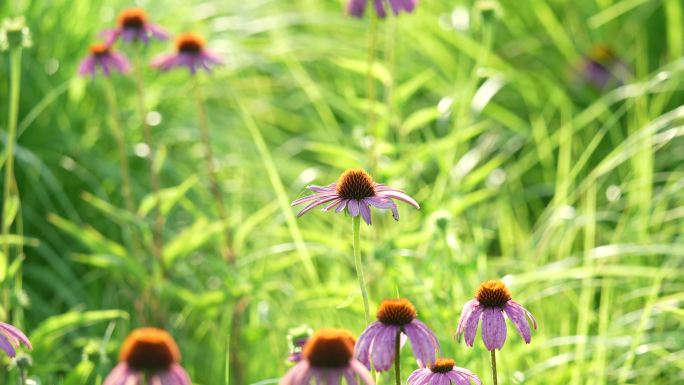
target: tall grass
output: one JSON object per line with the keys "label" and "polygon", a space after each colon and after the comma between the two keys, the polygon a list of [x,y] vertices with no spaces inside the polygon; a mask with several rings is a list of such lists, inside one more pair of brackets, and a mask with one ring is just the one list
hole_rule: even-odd
{"label": "tall grass", "polygon": [[[405,190],[421,203],[421,211],[400,207],[401,221],[376,212],[373,226],[360,231],[371,310],[384,298],[402,295],[415,303],[421,318],[437,332],[446,355],[488,380],[489,357],[481,343],[470,349],[452,339],[461,308],[482,279],[503,278],[541,325],[527,346],[509,329],[509,341],[497,357],[500,384],[675,384],[684,381],[683,312],[684,139],[682,7],[681,1],[502,1],[500,17],[482,17],[471,2],[421,2],[418,13],[377,25],[376,60],[371,71],[375,103],[368,101],[367,37],[371,23],[344,17],[338,2],[264,0],[253,2],[146,2],[153,20],[173,31],[196,30],[210,37],[209,45],[222,53],[228,64],[201,79],[218,178],[225,200],[236,265],[227,264],[220,254],[226,224],[216,219],[214,197],[204,179],[204,152],[188,75],[181,70],[163,75],[145,70],[146,100],[160,168],[160,210],[165,220],[163,261],[169,276],[154,284],[149,248],[144,258],[128,253],[122,231],[128,227],[148,246],[153,240],[155,199],[148,187],[149,172],[139,149],[144,141],[133,78],[113,76],[125,135],[136,213],[124,209],[118,147],[110,132],[106,96],[97,82],[75,77],[78,60],[92,40],[128,2],[54,0],[25,2],[19,7],[34,35],[34,48],[24,51],[15,172],[20,192],[26,256],[22,290],[11,297],[12,307],[24,309],[25,327],[34,345],[32,377],[44,384],[99,384],[114,363],[120,342],[130,329],[147,323],[168,328],[181,346],[184,365],[196,384],[274,384],[287,368],[287,329],[298,325],[346,327],[358,335],[365,325],[356,281],[348,217],[313,213],[298,221],[288,203],[303,194],[306,184],[331,182],[346,167],[372,167],[376,179]],[[585,53],[596,43],[607,42],[630,67],[631,77],[621,86],[601,91],[576,82],[571,72]],[[7,109],[0,109],[0,123],[5,163]],[[0,383],[16,383],[17,372],[0,370]],[[415,364],[406,354],[402,363],[405,376]],[[368,110],[373,110],[375,132],[367,132]],[[1,56],[0,73],[8,75],[9,59]],[[163,44],[153,44],[150,54],[169,49]],[[8,91],[9,77],[2,75],[0,89]],[[0,106],[8,106],[8,92],[2,91]],[[3,18],[10,5],[0,4]]]}

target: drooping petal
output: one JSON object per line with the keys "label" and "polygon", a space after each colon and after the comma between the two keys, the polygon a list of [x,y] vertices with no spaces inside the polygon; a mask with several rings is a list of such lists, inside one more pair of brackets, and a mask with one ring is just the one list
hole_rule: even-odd
{"label": "drooping petal", "polygon": [[359,203],[360,202],[354,199],[350,199],[347,205],[348,210],[351,216],[358,216],[360,212]]}
{"label": "drooping petal", "polygon": [[147,23],[146,26],[147,31],[148,31],[156,38],[160,40],[165,40],[171,35],[164,28],[158,25],[150,23]]}
{"label": "drooping petal", "polygon": [[508,318],[512,321],[518,332],[525,342],[525,343],[529,344],[531,340],[531,336],[529,324],[523,311],[515,306],[510,304],[506,304],[503,309]]}
{"label": "drooping petal", "polygon": [[371,214],[369,206],[365,198],[364,200],[359,201],[359,207],[361,215],[365,222],[369,225],[371,225]]}
{"label": "drooping petal", "polygon": [[482,318],[482,337],[487,350],[501,349],[503,347],[506,337],[506,333],[507,333],[505,321],[502,311],[498,308],[486,308],[483,313]]}
{"label": "drooping petal", "polygon": [[371,368],[370,361],[370,352],[373,341],[384,327],[382,323],[378,321],[375,321],[368,326],[359,337],[355,345],[354,357],[362,363],[369,369]]}
{"label": "drooping petal", "polygon": [[477,306],[470,312],[465,323],[465,328],[464,333],[465,341],[466,345],[471,347],[473,346],[478,324],[483,310],[483,306]]}
{"label": "drooping petal", "polygon": [[355,17],[359,18],[363,17],[367,1],[368,0],[349,0],[347,4],[347,13],[352,16]]}
{"label": "drooping petal", "polygon": [[432,373],[430,369],[425,368],[421,368],[416,370],[408,377],[407,382],[410,385],[422,385],[426,384],[425,378],[431,374]]}
{"label": "drooping petal", "polygon": [[94,56],[90,55],[81,61],[81,62],[78,69],[78,74],[82,76],[87,75],[94,75],[95,73],[95,61]]}
{"label": "drooping petal", "polygon": [[462,310],[461,314],[457,328],[457,334],[461,334],[462,333],[465,326],[465,322],[468,318],[469,315],[471,311],[479,305],[479,302],[475,299],[468,301],[464,306]]}
{"label": "drooping petal", "polygon": [[533,326],[536,331],[537,327],[537,323],[536,320],[530,312],[520,304],[515,301],[511,300],[507,303],[518,308],[524,312],[527,316],[533,323]]}
{"label": "drooping petal", "polygon": [[279,385],[300,385],[302,384],[301,380],[308,370],[309,364],[305,361],[301,361],[289,370],[279,381]]}
{"label": "drooping petal", "polygon": [[350,362],[350,367],[354,373],[356,373],[363,382],[367,385],[374,385],[374,382],[370,373],[366,367],[357,360],[353,358]]}
{"label": "drooping petal", "polygon": [[329,204],[324,208],[323,207],[322,211],[328,211],[332,209],[339,204],[343,199],[338,197]]}
{"label": "drooping petal", "polygon": [[394,220],[399,220],[399,216],[396,204],[390,199],[381,197],[376,195],[377,196],[371,197],[366,199],[369,203],[375,207],[382,209],[391,209]]}
{"label": "drooping petal", "polygon": [[373,342],[371,349],[372,362],[374,367],[377,371],[385,371],[390,369],[395,357],[395,343],[399,329],[399,326],[393,325],[385,325],[385,327],[379,332]]}
{"label": "drooping petal", "polygon": [[0,349],[4,350],[9,357],[14,357],[16,356],[16,352],[14,346],[10,343],[9,339],[5,337],[5,335],[0,334]]}
{"label": "drooping petal", "polygon": [[419,210],[420,206],[415,200],[405,193],[401,191],[389,188],[385,188],[377,191],[377,195],[383,197],[388,198],[392,198],[397,199],[410,204]]}
{"label": "drooping petal", "polygon": [[328,197],[317,200],[310,203],[301,210],[296,216],[300,217],[308,212],[314,208],[318,206],[331,201],[335,199],[337,199],[338,198],[334,196],[332,197]]}
{"label": "drooping petal", "polygon": [[329,194],[315,193],[317,194],[313,194],[299,198],[292,202],[290,206],[295,206],[309,201],[316,200],[328,197],[337,197],[337,194]]}
{"label": "drooping petal", "polygon": [[109,374],[104,381],[102,385],[126,385],[131,384],[130,379],[133,378],[133,384],[138,385],[138,383],[135,379],[135,372],[129,369],[128,365],[124,362],[117,365]]}
{"label": "drooping petal", "polygon": [[377,15],[381,18],[385,18],[386,16],[386,12],[384,4],[384,0],[374,0],[374,5]]}
{"label": "drooping petal", "polygon": [[29,340],[23,332],[17,328],[9,324],[3,323],[0,322],[0,334],[4,334],[13,339],[16,345],[22,344],[26,346],[30,350],[33,348]]}
{"label": "drooping petal", "polygon": [[434,363],[436,352],[435,342],[432,336],[420,327],[421,326],[413,322],[404,326],[404,332],[406,333],[410,340],[413,352],[419,366],[424,367],[428,366]]}
{"label": "drooping petal", "polygon": [[346,207],[349,201],[349,199],[344,199],[340,204],[335,211],[336,212],[338,213],[344,210]]}
{"label": "drooping petal", "polygon": [[469,385],[470,380],[474,381],[477,385],[482,385],[482,383],[478,376],[476,375],[472,372],[464,368],[456,367],[455,366],[451,373],[454,373],[460,376],[465,379],[466,384]]}

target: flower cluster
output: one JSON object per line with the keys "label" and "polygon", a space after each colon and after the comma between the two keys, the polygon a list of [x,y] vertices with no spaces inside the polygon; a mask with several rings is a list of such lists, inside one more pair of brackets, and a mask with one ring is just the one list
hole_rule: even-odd
{"label": "flower cluster", "polygon": [[[98,68],[107,76],[114,70],[121,73],[127,73],[131,66],[128,59],[124,54],[114,50],[114,44],[121,39],[124,43],[137,44],[148,44],[153,38],[161,41],[166,40],[172,35],[160,26],[150,22],[147,13],[141,8],[131,8],[121,12],[117,19],[117,24],[115,28],[106,30],[100,34],[105,41],[92,44],[88,55],[81,62],[78,71],[79,75],[89,75],[94,76]],[[182,33],[177,36],[175,44],[176,52],[159,56],[152,60],[151,66],[164,71],[179,67],[186,67],[193,75],[200,67],[208,71],[213,66],[223,63],[221,57],[207,49],[203,38],[196,33]]]}

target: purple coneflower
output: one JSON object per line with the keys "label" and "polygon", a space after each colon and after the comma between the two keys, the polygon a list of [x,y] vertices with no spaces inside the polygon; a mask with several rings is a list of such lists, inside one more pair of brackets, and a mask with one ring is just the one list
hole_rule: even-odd
{"label": "purple coneflower", "polygon": [[386,2],[388,2],[394,14],[396,15],[403,11],[410,13],[414,10],[418,0],[349,0],[347,4],[347,12],[352,16],[359,18],[363,17],[368,1],[372,1],[378,17],[385,18],[387,14],[386,9]]}
{"label": "purple coneflower", "polygon": [[535,329],[537,328],[536,321],[530,312],[521,305],[511,299],[510,291],[502,281],[487,281],[480,284],[476,292],[474,299],[466,303],[462,311],[457,330],[458,335],[464,334],[466,345],[473,346],[476,333],[480,318],[482,318],[482,338],[487,349],[491,351],[502,348],[506,339],[507,332],[504,314],[512,321],[525,343],[530,343],[531,336],[528,318],[532,321]]}
{"label": "purple coneflower", "polygon": [[176,46],[177,52],[172,54],[166,54],[153,59],[152,66],[165,71],[178,67],[185,67],[189,69],[193,75],[199,67],[209,71],[213,65],[222,64],[223,60],[218,55],[211,52],[205,48],[205,40],[200,36],[193,33],[181,33],[176,40]]}
{"label": "purple coneflower", "polygon": [[319,385],[339,385],[343,376],[348,385],[358,385],[357,377],[367,385],[374,385],[371,375],[363,365],[353,357],[354,347],[354,338],[350,333],[344,330],[330,329],[323,329],[314,333],[304,347],[301,361],[286,373],[278,385],[309,385],[313,379]]}
{"label": "purple coneflower", "polygon": [[370,206],[382,209],[391,209],[395,220],[399,219],[397,207],[392,199],[397,199],[410,204],[416,208],[420,208],[419,204],[404,192],[375,182],[367,172],[359,168],[353,168],[345,171],[339,178],[337,183],[333,183],[327,186],[306,186],[315,193],[291,202],[293,206],[309,202],[297,215],[301,216],[317,206],[328,203],[322,211],[328,211],[334,208],[337,213],[346,209],[353,217],[361,216],[367,224],[371,225],[371,215]]}
{"label": "purple coneflower", "polygon": [[617,55],[612,48],[604,44],[598,44],[593,47],[585,58],[583,58],[580,70],[580,75],[585,82],[598,89],[605,89],[611,86],[621,85],[626,81],[629,74],[629,68]]}
{"label": "purple coneflower", "polygon": [[130,333],[124,342],[119,356],[120,362],[110,373],[102,385],[140,385],[147,384],[174,385],[191,385],[191,381],[183,368],[179,365],[180,353],[177,345],[169,333],[163,330],[155,328],[139,328]]}
{"label": "purple coneflower", "polygon": [[153,37],[163,41],[169,37],[169,33],[163,28],[148,21],[148,17],[145,11],[140,8],[130,8],[121,12],[117,19],[117,28],[103,32],[107,44],[112,45],[120,36],[126,43],[141,41],[146,44],[149,42],[149,38]]}
{"label": "purple coneflower", "polygon": [[123,54],[113,51],[110,45],[102,43],[96,43],[91,45],[89,49],[90,53],[86,58],[82,60],[79,66],[78,73],[83,76],[88,75],[95,76],[98,67],[102,69],[103,73],[108,77],[113,69],[124,74],[129,71],[130,67],[129,61]]}
{"label": "purple coneflower", "polygon": [[4,323],[0,322],[0,349],[6,352],[7,355],[11,357],[16,357],[16,348],[22,344],[30,350],[32,349],[32,345],[24,333],[20,330],[11,325]]}
{"label": "purple coneflower", "polygon": [[371,323],[360,336],[356,346],[355,355],[360,362],[370,369],[371,360],[376,371],[388,371],[396,358],[397,339],[401,337],[402,333],[407,336],[412,346],[413,352],[418,364],[422,367],[430,365],[434,362],[436,355],[440,350],[440,345],[434,333],[423,323],[416,319],[417,314],[415,308],[411,302],[404,298],[398,299],[386,299],[380,304],[377,314],[378,321]]}
{"label": "purple coneflower", "polygon": [[475,374],[468,370],[460,367],[455,367],[455,361],[450,358],[438,358],[430,368],[423,368],[415,370],[409,377],[407,381],[408,385],[470,385],[472,381],[479,385],[482,385],[481,381]]}

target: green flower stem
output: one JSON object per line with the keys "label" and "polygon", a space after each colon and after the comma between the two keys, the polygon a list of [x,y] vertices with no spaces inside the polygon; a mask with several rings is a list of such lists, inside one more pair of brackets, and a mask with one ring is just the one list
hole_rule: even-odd
{"label": "green flower stem", "polygon": [[494,349],[490,351],[491,354],[492,370],[493,385],[497,385],[497,375],[496,360],[495,351]]}
{"label": "green flower stem", "polygon": [[136,57],[135,72],[135,80],[138,97],[138,103],[139,113],[142,124],[144,140],[149,150],[147,160],[151,187],[155,202],[154,211],[153,240],[153,254],[159,265],[162,275],[165,276],[165,268],[163,258],[164,241],[163,236],[164,219],[161,210],[161,204],[160,185],[158,171],[154,164],[156,156],[156,153],[151,130],[146,118],[147,110],[145,106],[145,98],[142,71],[143,64],[142,53],[139,47]]}
{"label": "green flower stem", "polygon": [[222,198],[222,194],[218,179],[218,175],[214,163],[214,154],[211,146],[210,133],[204,100],[199,83],[196,76],[193,77],[194,82],[193,87],[194,95],[196,100],[198,117],[198,123],[201,131],[204,148],[205,162],[206,170],[209,180],[210,190],[214,200],[220,221],[226,228],[224,232],[223,243],[221,254],[226,261],[231,265],[235,263],[235,256],[232,250],[230,229],[228,226],[228,216],[226,208]]}
{"label": "green flower stem", "polygon": [[132,213],[136,211],[131,187],[129,171],[129,166],[126,147],[125,134],[119,120],[119,111],[115,91],[110,79],[105,77],[104,81],[106,96],[110,114],[110,127],[117,143],[119,159],[120,170],[122,181],[122,192],[125,202],[127,210]]}
{"label": "green flower stem", "polygon": [[365,279],[364,276],[361,256],[360,241],[360,225],[361,217],[360,215],[352,217],[353,227],[352,231],[353,235],[353,246],[355,265],[359,284],[364,304],[364,311],[366,323],[370,323],[370,317],[369,302]]}
{"label": "green flower stem", "polygon": [[[10,255],[10,250],[8,237],[12,221],[7,218],[10,214],[11,192],[11,187],[14,183],[14,157],[18,116],[21,73],[21,47],[15,47],[10,50],[10,75],[8,131],[7,135],[5,157],[6,155],[3,191],[2,219],[1,230],[3,242],[3,250],[0,261],[0,283],[4,283],[6,278]],[[7,312],[9,303],[8,295],[4,295],[4,308]]]}

